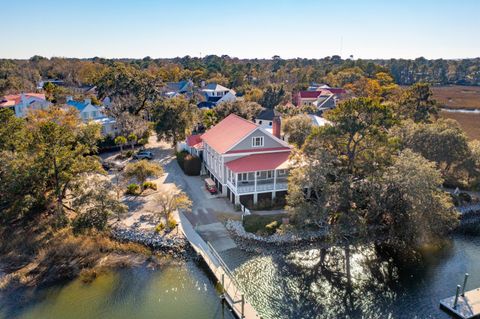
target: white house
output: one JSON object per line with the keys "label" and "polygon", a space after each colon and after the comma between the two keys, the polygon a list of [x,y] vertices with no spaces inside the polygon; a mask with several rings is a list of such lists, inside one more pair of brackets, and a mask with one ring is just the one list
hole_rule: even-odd
{"label": "white house", "polygon": [[0,99],[0,107],[5,108],[9,108],[14,111],[17,117],[26,117],[28,110],[45,109],[47,108],[52,104],[45,99],[45,94],[31,93],[20,93],[22,94],[11,95],[7,95]]}
{"label": "white house", "polygon": [[93,121],[102,125],[102,135],[116,135],[118,131],[116,124],[116,120],[112,118],[105,116],[103,112],[103,108],[92,104],[90,99],[86,99],[83,101],[77,101],[73,100],[71,96],[69,96],[66,103],[68,106],[75,107],[79,111],[79,115],[83,122]]}
{"label": "white house", "polygon": [[198,105],[199,108],[212,108],[219,104],[223,102],[234,101],[236,100],[236,92],[232,89],[227,88],[221,85],[214,83],[210,83],[201,89],[201,91],[205,97],[205,101],[200,102]]}
{"label": "white house", "polygon": [[[287,189],[287,179],[289,167],[289,158],[291,151],[291,147],[277,136],[273,135],[260,126],[236,115],[232,114],[200,136],[202,142],[201,146],[203,153],[203,163],[208,174],[215,182],[220,193],[227,197],[232,203],[237,204],[251,205],[261,201],[271,201],[276,198],[285,197]],[[280,133],[279,121],[273,121],[273,132]]]}

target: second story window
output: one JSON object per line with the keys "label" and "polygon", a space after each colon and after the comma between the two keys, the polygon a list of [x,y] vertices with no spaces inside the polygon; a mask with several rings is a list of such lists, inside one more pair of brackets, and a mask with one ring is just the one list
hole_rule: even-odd
{"label": "second story window", "polygon": [[252,140],[252,147],[263,147],[264,145],[264,137],[253,137]]}

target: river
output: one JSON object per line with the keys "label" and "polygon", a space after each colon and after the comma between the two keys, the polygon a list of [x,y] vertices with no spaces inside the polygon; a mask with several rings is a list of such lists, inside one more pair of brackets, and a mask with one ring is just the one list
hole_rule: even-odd
{"label": "river", "polygon": [[[374,249],[365,247],[351,251],[351,284],[347,284],[345,273],[343,251],[333,249],[323,252],[314,248],[283,255],[279,254],[259,256],[245,253],[235,249],[226,254],[226,261],[234,268],[237,278],[243,286],[248,298],[263,318],[450,318],[438,308],[439,300],[454,294],[456,285],[462,283],[465,271],[470,273],[468,289],[480,287],[480,238],[456,235],[442,249],[432,250],[422,262],[407,262],[401,267],[390,259],[380,258]],[[202,263],[190,261],[178,263],[167,263],[154,270],[143,267],[121,270],[100,276],[93,283],[85,284],[77,280],[47,288],[15,294],[0,301],[0,318],[44,319],[49,318],[68,318],[72,319],[95,318],[189,318],[233,318],[228,309],[223,308],[212,280]]]}
{"label": "river", "polygon": [[172,318],[227,319],[234,319],[227,305],[223,306],[214,285],[208,273],[202,264],[194,261],[167,263],[155,269],[140,267],[115,271],[100,276],[91,283],[86,284],[77,279],[69,282],[37,290],[27,290],[3,297],[0,301],[0,319],[6,319],[16,318],[29,319],[97,319],[157,318],[168,319]]}

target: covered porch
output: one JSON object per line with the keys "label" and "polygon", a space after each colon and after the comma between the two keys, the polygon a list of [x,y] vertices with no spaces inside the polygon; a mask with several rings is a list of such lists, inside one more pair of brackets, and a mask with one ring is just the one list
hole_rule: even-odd
{"label": "covered porch", "polygon": [[247,172],[233,172],[227,168],[227,183],[234,192],[238,194],[242,194],[281,190],[282,191],[287,190],[288,182],[287,184],[288,169],[280,169],[259,171]]}

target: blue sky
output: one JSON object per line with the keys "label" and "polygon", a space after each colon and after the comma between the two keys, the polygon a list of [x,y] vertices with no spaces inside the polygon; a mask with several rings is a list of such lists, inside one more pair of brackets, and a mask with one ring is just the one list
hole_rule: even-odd
{"label": "blue sky", "polygon": [[302,57],[309,58],[319,58],[336,54],[346,57],[353,54],[355,58],[413,58],[421,56],[428,58],[460,58],[480,56],[480,0],[398,0],[394,1],[366,0],[276,0],[238,0],[234,1],[206,0],[173,0],[169,1],[151,0],[0,0],[0,58],[27,58],[36,54],[44,56],[87,57],[172,57],[188,55],[197,56],[210,54],[227,55],[243,58],[269,58],[276,54],[284,58]]}

